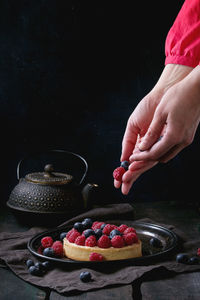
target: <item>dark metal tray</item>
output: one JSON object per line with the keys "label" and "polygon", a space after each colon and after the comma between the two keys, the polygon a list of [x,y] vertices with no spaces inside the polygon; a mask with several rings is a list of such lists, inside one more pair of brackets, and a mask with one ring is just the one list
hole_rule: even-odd
{"label": "dark metal tray", "polygon": [[[142,242],[142,257],[113,261],[105,261],[101,262],[87,261],[89,262],[81,261],[77,261],[66,258],[58,258],[48,257],[38,252],[41,243],[40,242],[43,237],[49,235],[55,240],[59,240],[60,233],[70,230],[72,226],[62,227],[40,233],[33,237],[28,243],[28,248],[31,253],[41,259],[53,261],[57,263],[68,264],[77,264],[81,265],[85,264],[89,266],[96,264],[109,263],[123,263],[127,262],[133,265],[149,265],[153,263],[158,260],[163,260],[170,257],[168,256],[173,253],[177,247],[178,243],[178,238],[175,233],[164,227],[157,225],[148,223],[138,222],[127,222],[127,225],[132,226],[136,229],[139,238]],[[155,247],[151,246],[149,242],[151,238],[156,238],[161,242],[162,246],[160,247]],[[114,223],[117,225],[117,222],[111,222]]]}

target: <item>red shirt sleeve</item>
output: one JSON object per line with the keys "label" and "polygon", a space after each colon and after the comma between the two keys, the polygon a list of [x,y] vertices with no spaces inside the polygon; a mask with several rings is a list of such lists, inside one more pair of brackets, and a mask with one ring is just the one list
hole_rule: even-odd
{"label": "red shirt sleeve", "polygon": [[185,1],[175,20],[175,21],[168,33],[166,40],[165,47],[165,53],[166,55],[165,64],[177,64],[186,65],[192,67],[196,67],[200,62],[200,0],[185,0]]}

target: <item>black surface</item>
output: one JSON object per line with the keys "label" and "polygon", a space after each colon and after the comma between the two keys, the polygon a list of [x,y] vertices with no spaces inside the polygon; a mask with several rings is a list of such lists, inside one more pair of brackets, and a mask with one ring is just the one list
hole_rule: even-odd
{"label": "black surface", "polygon": [[112,171],[119,163],[122,139],[128,117],[138,102],[155,84],[164,66],[164,45],[166,36],[183,2],[178,0],[163,1],[90,1],[38,0],[34,1],[22,0],[2,0],[0,4],[0,118],[1,126],[1,148],[2,206],[7,200],[10,192],[16,183],[16,168],[18,161],[31,151],[41,149],[64,149],[81,154],[88,161],[89,167],[88,181],[98,183],[107,195],[99,200],[106,202],[152,200],[165,200],[175,194],[177,200],[188,201],[192,189],[195,193],[198,189],[197,176],[192,174],[193,166],[199,163],[199,153],[198,134],[193,145],[169,164],[157,166],[137,181],[129,196],[125,197],[113,188]]}

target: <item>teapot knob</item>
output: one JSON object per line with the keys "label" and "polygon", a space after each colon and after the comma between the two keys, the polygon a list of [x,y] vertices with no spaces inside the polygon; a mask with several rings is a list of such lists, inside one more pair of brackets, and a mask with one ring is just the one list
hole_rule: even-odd
{"label": "teapot knob", "polygon": [[52,164],[49,164],[45,165],[44,169],[45,173],[44,176],[47,177],[51,177],[55,176],[51,173],[55,170],[54,169]]}

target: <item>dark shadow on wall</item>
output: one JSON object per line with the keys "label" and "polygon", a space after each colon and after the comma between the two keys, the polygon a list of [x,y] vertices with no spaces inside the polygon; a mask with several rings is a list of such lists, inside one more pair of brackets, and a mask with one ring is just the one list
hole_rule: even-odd
{"label": "dark shadow on wall", "polygon": [[197,166],[198,156],[198,143],[196,142],[168,165],[159,165],[142,176],[136,183],[127,197],[122,196],[120,191],[113,189],[112,171],[119,163],[122,139],[128,117],[138,102],[155,84],[164,66],[164,44],[167,33],[181,6],[180,1],[168,1],[164,10],[161,1],[151,2],[129,1],[125,3],[113,1],[59,1],[51,0],[21,1],[8,0],[0,2],[0,105],[2,162],[3,202],[5,203],[12,187],[16,184],[15,169],[18,161],[29,152],[47,149],[64,149],[84,155],[89,164],[88,181],[99,183],[103,192],[98,202],[136,201],[143,200],[164,200],[170,197],[185,198],[190,189],[194,189],[195,178],[191,174],[191,156]]}

